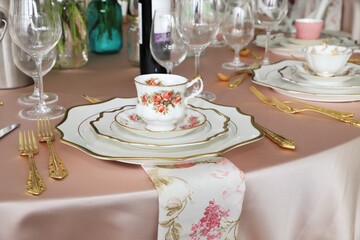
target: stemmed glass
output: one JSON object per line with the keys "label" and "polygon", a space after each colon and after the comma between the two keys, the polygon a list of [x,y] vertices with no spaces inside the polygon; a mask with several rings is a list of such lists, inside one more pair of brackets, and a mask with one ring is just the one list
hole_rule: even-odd
{"label": "stemmed glass", "polygon": [[[33,92],[20,97],[18,101],[23,104],[29,104],[33,105],[39,102],[39,97],[40,93],[39,86],[39,80],[38,73],[36,67],[35,62],[32,57],[19,47],[13,42],[12,43],[11,49],[12,53],[12,57],[15,64],[23,73],[31,77],[34,81],[34,87]],[[43,76],[47,74],[53,67],[56,61],[56,49],[54,49],[44,56],[42,63],[42,70]],[[44,95],[44,101],[49,104],[57,101],[58,97],[56,94],[47,92]]]}
{"label": "stemmed glass", "polygon": [[39,102],[35,107],[24,109],[20,111],[20,116],[26,119],[35,120],[42,116],[46,116],[50,119],[56,118],[61,116],[65,113],[65,108],[55,105],[46,105],[44,99],[43,78],[42,63],[44,56],[50,52],[55,46],[59,40],[62,33],[61,28],[61,24],[57,4],[57,0],[10,0],[9,16],[10,35],[15,44],[27,53],[34,59],[39,79]]}
{"label": "stemmed glass", "polygon": [[156,61],[166,69],[168,74],[172,73],[173,68],[183,62],[186,57],[187,53],[187,47],[177,31],[175,23],[175,12],[165,9],[157,9],[155,11],[152,23],[150,38],[150,48],[152,55]]}
{"label": "stemmed glass", "polygon": [[269,55],[269,50],[268,52],[269,46],[270,36],[271,32],[275,26],[279,25],[282,20],[286,17],[288,10],[288,0],[254,0],[254,5],[255,17],[260,24],[265,28],[266,33],[265,52],[263,62],[263,64],[270,64]]}
{"label": "stemmed glass", "polygon": [[[177,2],[176,7],[176,25],[179,32],[186,45],[194,52],[195,58],[195,66],[196,76],[200,76],[200,57],[203,50],[211,44],[218,32],[220,23],[219,0],[182,0]],[[199,96],[211,101],[215,99],[216,97],[214,93],[203,91]],[[198,87],[196,83],[193,87],[197,90]]]}
{"label": "stemmed glass", "polygon": [[249,65],[242,63],[240,59],[240,50],[250,43],[254,36],[254,20],[253,11],[251,7],[250,3],[244,3],[240,1],[236,0],[229,0],[226,5],[224,17],[222,23],[221,28],[226,44],[232,47],[235,53],[234,58],[232,62],[227,62],[222,65],[225,69],[238,70],[242,68],[248,67]]}

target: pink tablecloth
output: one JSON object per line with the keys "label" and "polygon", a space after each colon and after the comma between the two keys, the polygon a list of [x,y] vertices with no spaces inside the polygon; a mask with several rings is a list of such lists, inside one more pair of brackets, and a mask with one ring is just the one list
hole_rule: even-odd
{"label": "pink tablecloth", "polygon": [[[217,96],[216,103],[237,106],[245,113],[253,115],[257,122],[296,141],[297,147],[296,151],[283,150],[265,138],[257,142],[233,150],[223,155],[245,172],[247,190],[240,219],[239,238],[244,240],[333,239],[360,239],[360,200],[359,196],[360,182],[360,129],[313,113],[291,115],[280,112],[274,108],[263,104],[251,94],[248,87],[252,84],[248,78],[239,88],[229,89],[225,82],[221,82],[216,79],[215,73],[222,70],[220,64],[231,59],[233,52],[226,48],[208,48],[201,60],[201,71],[205,81],[205,89],[215,92]],[[131,239],[156,239],[158,212],[158,202],[155,188],[141,166],[99,160],[56,140],[55,146],[70,172],[68,177],[60,182],[47,177],[48,154],[46,146],[42,144],[36,159],[38,166],[47,186],[47,191],[37,197],[26,194],[25,188],[28,166],[27,160],[19,156],[17,150],[17,131],[0,140],[0,239],[8,240],[59,239],[104,239],[108,240]],[[85,94],[105,99],[117,96],[122,97],[135,97],[135,88],[131,79],[140,71],[127,63],[125,47],[119,55],[90,55],[90,60],[84,68],[65,71],[53,71],[45,76],[45,90],[59,94],[60,99],[58,103],[68,108],[72,106],[87,103],[80,95]],[[33,90],[29,87],[11,90],[0,90],[0,97],[6,104],[0,108],[0,126],[15,122],[22,123],[21,129],[34,128],[36,123],[20,119],[17,114],[23,106],[17,103],[18,97]],[[360,117],[360,102],[346,103],[318,103],[318,105],[346,111],[350,111]],[[194,58],[189,58],[174,71],[189,78],[193,76]],[[287,98],[269,89],[258,87],[265,93],[283,99]],[[61,119],[51,121],[56,125]],[[273,61],[279,60],[279,57],[273,56]],[[251,56],[247,60],[252,61]]]}

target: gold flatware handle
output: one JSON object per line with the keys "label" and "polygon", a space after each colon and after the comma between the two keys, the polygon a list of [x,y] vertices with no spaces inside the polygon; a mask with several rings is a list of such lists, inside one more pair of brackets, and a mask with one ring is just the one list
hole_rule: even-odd
{"label": "gold flatware handle", "polygon": [[46,187],[42,178],[38,171],[34,160],[34,156],[31,154],[28,155],[29,159],[29,171],[27,183],[27,192],[34,195],[39,195],[46,190]]}
{"label": "gold flatware handle", "polygon": [[296,144],[295,141],[294,141],[276,133],[256,123],[257,126],[265,135],[267,137],[272,141],[282,148],[294,150],[296,148]]}
{"label": "gold flatware handle", "polygon": [[50,159],[49,162],[49,176],[52,178],[57,179],[61,179],[65,178],[68,174],[68,170],[65,167],[63,163],[57,153],[55,149],[51,140],[48,140],[47,142],[48,146]]}
{"label": "gold flatware handle", "polygon": [[242,83],[243,79],[244,80],[247,73],[242,73],[242,74],[235,79],[236,80],[231,81],[228,85],[229,88],[234,88],[238,86],[238,85]]}

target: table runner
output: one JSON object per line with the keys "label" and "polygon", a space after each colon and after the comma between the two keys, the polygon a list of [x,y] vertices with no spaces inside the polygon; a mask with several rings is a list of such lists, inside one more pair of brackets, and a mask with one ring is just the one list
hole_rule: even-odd
{"label": "table runner", "polygon": [[236,239],[245,190],[245,174],[226,158],[217,157],[204,162],[192,163],[183,163],[172,165],[141,165],[151,179],[158,191],[159,208],[158,239],[174,240],[183,239],[199,240],[202,239]]}

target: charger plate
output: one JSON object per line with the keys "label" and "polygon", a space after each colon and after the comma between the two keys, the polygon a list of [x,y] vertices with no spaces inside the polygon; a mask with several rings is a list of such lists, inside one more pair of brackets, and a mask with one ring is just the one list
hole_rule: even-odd
{"label": "charger plate", "polygon": [[90,122],[90,124],[99,136],[123,143],[151,149],[156,148],[176,148],[201,144],[209,143],[209,141],[213,141],[222,136],[228,131],[228,125],[230,120],[228,117],[213,109],[208,109],[195,107],[189,108],[187,112],[192,115],[203,115],[206,122],[197,128],[187,134],[183,135],[174,135],[174,137],[164,139],[163,137],[157,139],[153,138],[153,132],[148,132],[148,135],[142,135],[146,132],[141,132],[142,136],[137,134],[128,128],[118,123],[117,119],[120,113],[133,110],[135,106],[125,106],[119,109],[101,112],[95,120]]}
{"label": "charger plate", "polygon": [[116,98],[100,103],[76,106],[68,109],[64,118],[55,128],[60,132],[62,142],[79,149],[92,156],[98,159],[116,161],[133,164],[167,164],[183,162],[201,161],[205,161],[210,157],[220,155],[235,148],[248,144],[261,139],[263,135],[255,126],[253,117],[242,113],[238,108],[215,104],[200,98],[194,98],[189,100],[189,105],[199,108],[215,109],[224,115],[229,117],[228,132],[221,137],[214,141],[204,144],[172,149],[163,148],[161,149],[146,149],[119,142],[99,136],[90,125],[90,122],[96,119],[100,112],[114,110],[129,105],[134,105],[138,102],[136,98]]}
{"label": "charger plate", "polygon": [[254,70],[254,73],[252,81],[253,83],[264,86],[269,87],[282,94],[288,96],[295,98],[313,101],[328,102],[343,102],[360,101],[360,88],[325,88],[320,86],[318,87],[312,86],[312,87],[300,85],[296,83],[288,81],[283,80],[279,70],[287,66],[291,66],[303,63],[302,61],[292,60],[284,60],[273,64],[264,65],[259,68]]}

